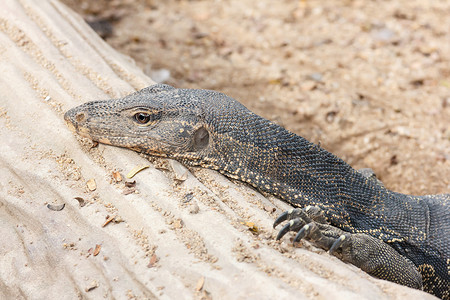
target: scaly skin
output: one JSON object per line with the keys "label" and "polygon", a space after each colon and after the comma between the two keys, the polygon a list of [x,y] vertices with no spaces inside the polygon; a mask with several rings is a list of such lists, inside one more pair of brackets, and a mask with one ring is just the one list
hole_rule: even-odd
{"label": "scaly skin", "polygon": [[[253,113],[235,100],[221,93],[205,90],[176,89],[167,85],[155,85],[120,99],[90,102],[72,109],[65,114],[65,119],[70,127],[81,135],[103,143],[129,148],[136,151],[158,156],[174,158],[188,165],[214,169],[232,178],[238,179],[266,192],[270,193],[297,207],[316,206],[323,212],[328,224],[312,221],[307,214],[300,216],[300,221],[285,230],[302,231],[301,236],[314,241],[321,247],[328,250],[336,243],[339,256],[375,276],[420,289],[422,280],[424,290],[444,299],[449,299],[450,242],[450,195],[410,196],[390,191],[376,180],[355,170],[339,158],[316,145]],[[298,214],[285,214],[284,219],[299,219]],[[368,269],[361,261],[361,256],[370,261]]]}

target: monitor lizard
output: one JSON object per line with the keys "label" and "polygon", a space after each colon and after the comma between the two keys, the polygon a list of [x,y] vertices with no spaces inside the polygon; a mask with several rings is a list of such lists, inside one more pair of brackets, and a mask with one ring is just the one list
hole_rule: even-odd
{"label": "monitor lizard", "polygon": [[119,99],[88,102],[66,112],[64,118],[71,129],[83,136],[102,143],[123,147],[156,156],[173,158],[187,165],[214,169],[229,177],[243,181],[262,191],[272,194],[291,204],[295,209],[283,213],[274,223],[274,227],[284,221],[289,220],[277,236],[278,240],[289,231],[298,232],[295,241],[304,238],[344,260],[357,266],[373,276],[429,292],[443,299],[449,299],[450,241],[450,194],[419,196],[411,196],[391,191],[369,173],[357,171],[337,156],[274,123],[255,114],[237,101],[219,92],[199,89],[179,89],[159,83]]}

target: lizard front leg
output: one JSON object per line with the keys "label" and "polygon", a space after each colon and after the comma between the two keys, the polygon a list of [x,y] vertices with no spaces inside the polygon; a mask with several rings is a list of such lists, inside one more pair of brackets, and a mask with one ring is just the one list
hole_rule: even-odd
{"label": "lizard front leg", "polygon": [[353,234],[344,231],[326,223],[325,218],[320,208],[309,206],[303,209],[296,208],[281,214],[274,223],[274,228],[283,221],[289,221],[280,231],[277,237],[277,240],[281,239],[287,232],[292,231],[297,232],[294,242],[298,242],[302,239],[306,239],[316,246],[328,251],[345,262],[351,263],[371,275],[375,277],[418,289],[422,289],[422,278],[415,265],[405,257],[401,255],[390,246],[383,241],[366,234],[357,233]]}

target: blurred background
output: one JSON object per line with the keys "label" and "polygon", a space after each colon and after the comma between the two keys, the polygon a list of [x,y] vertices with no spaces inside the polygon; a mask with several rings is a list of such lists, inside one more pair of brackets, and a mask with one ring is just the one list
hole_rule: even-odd
{"label": "blurred background", "polygon": [[179,88],[201,88],[221,91],[238,100],[255,112],[316,143],[339,156],[356,168],[371,167],[386,186],[396,191],[411,194],[449,193],[450,183],[450,17],[450,1],[412,1],[408,0],[386,1],[349,0],[345,1],[237,0],[165,0],[62,0],[70,7],[79,13],[106,42],[119,51],[133,58],[138,66],[155,81],[167,83]]}

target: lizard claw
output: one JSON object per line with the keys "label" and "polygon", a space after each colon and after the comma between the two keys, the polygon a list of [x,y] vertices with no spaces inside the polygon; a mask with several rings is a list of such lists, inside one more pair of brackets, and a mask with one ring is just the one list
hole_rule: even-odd
{"label": "lizard claw", "polygon": [[284,221],[288,220],[290,214],[292,213],[293,209],[283,212],[280,216],[279,214],[278,218],[274,221],[273,228],[274,228]]}
{"label": "lizard claw", "polygon": [[301,209],[299,208],[291,209],[282,213],[275,221],[273,225],[274,228],[284,221],[289,220],[289,221],[279,232],[276,239],[278,240],[282,238],[287,232],[292,231],[301,231],[297,234],[296,241],[298,241],[303,238],[312,234],[313,228],[317,230],[317,226],[315,226],[314,221],[311,217],[318,217],[319,219],[323,217],[319,208],[310,206],[306,206],[308,207]]}
{"label": "lizard claw", "polygon": [[335,241],[329,250],[329,252],[332,256],[336,250],[340,247],[341,247],[344,242],[346,238],[346,235],[342,235],[337,239]]}
{"label": "lizard claw", "polygon": [[302,227],[298,233],[297,234],[293,241],[293,243],[297,243],[302,239],[310,235],[312,231],[312,228],[315,228],[313,223],[309,223]]}
{"label": "lizard claw", "polygon": [[280,240],[284,235],[290,231],[297,231],[301,228],[303,227],[304,223],[301,219],[295,219],[290,221],[279,231],[279,232],[276,238],[276,240]]}
{"label": "lizard claw", "polygon": [[[275,221],[273,225],[273,229],[281,223],[287,220],[294,220],[298,218],[309,220],[308,214],[306,213],[305,209],[304,209],[294,208],[296,209],[291,209],[282,213]],[[309,222],[311,221],[306,221]]]}

